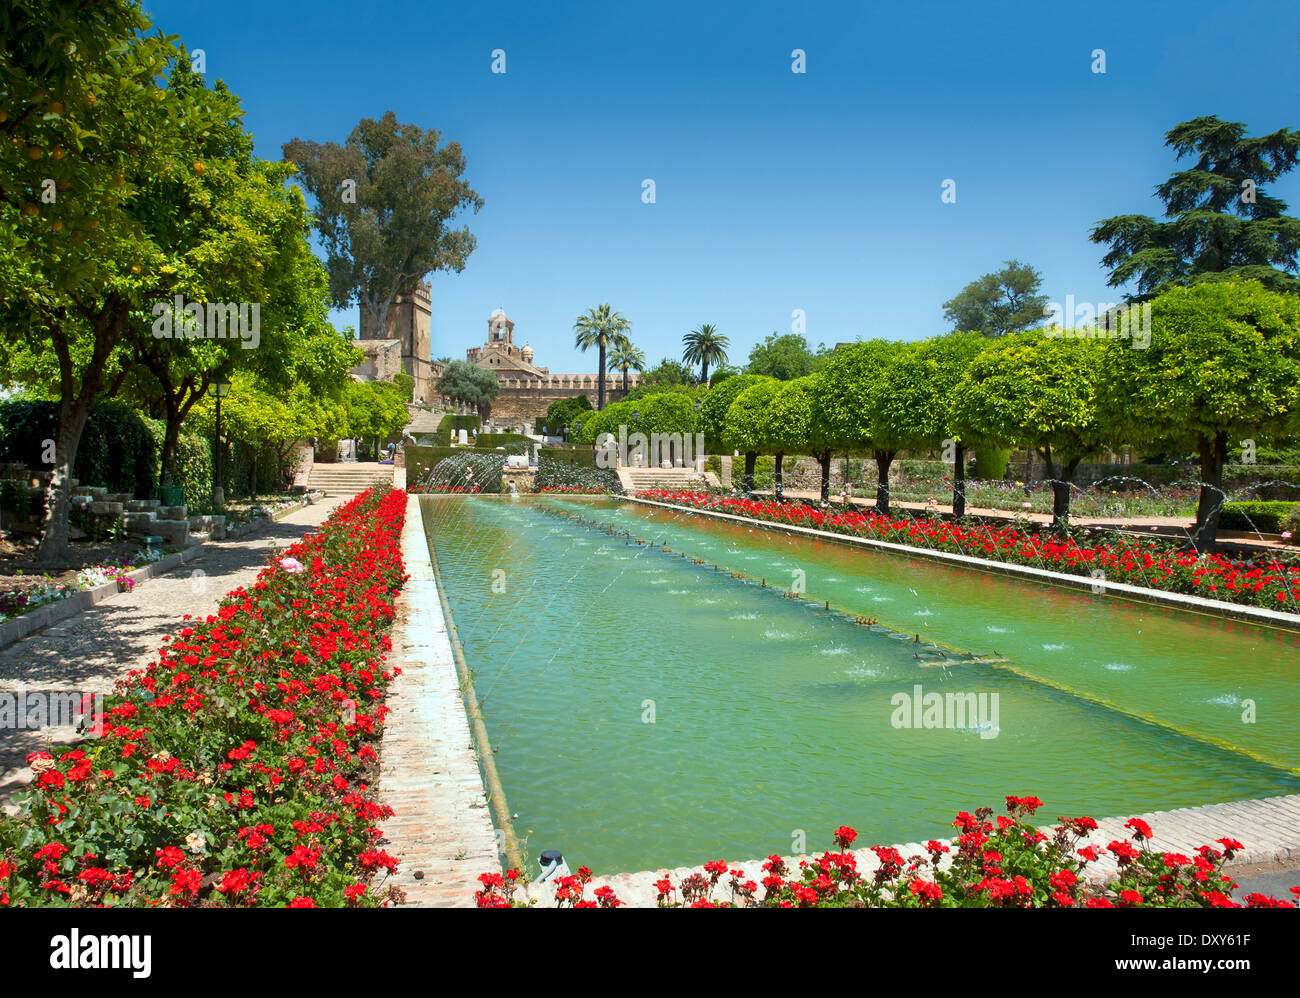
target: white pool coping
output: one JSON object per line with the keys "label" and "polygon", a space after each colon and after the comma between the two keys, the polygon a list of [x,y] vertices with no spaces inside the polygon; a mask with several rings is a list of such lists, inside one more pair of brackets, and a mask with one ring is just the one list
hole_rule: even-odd
{"label": "white pool coping", "polygon": [[980,571],[1011,576],[1083,591],[1096,596],[1109,596],[1166,606],[1189,612],[1236,619],[1285,630],[1300,632],[1300,614],[1283,613],[1252,606],[1157,590],[1131,584],[1091,578],[1027,566],[1010,564],[964,555],[793,525],[769,522],[714,510],[701,509],[632,496],[622,496],[625,501],[663,509],[701,515],[780,532],[787,532],[899,554],[929,559]]}

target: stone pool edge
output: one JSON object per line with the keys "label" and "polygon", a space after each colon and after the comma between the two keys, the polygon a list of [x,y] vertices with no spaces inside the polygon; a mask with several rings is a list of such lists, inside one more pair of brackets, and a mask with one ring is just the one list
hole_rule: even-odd
{"label": "stone pool edge", "polygon": [[402,907],[474,907],[474,892],[481,888],[477,876],[500,868],[496,836],[458,677],[454,655],[425,536],[418,496],[409,495],[400,544],[408,578],[398,599],[389,664],[403,669],[390,685],[386,702],[392,711],[386,718],[381,745],[379,799],[394,809],[394,816],[379,823],[386,841],[383,847],[399,860],[398,871],[388,879],[407,894]]}
{"label": "stone pool edge", "polygon": [[719,511],[700,509],[629,496],[614,496],[626,502],[722,519],[779,532],[791,532],[822,540],[935,560],[969,569],[1010,576],[1087,592],[1091,595],[1124,597],[1133,601],[1167,606],[1189,612],[1241,620],[1289,631],[1300,632],[1300,615],[1278,612],[1259,607],[1229,603],[1178,593],[1170,593],[1119,582],[1103,582],[1101,592],[1094,592],[1095,579],[1031,567],[995,562],[970,556],[819,530],[807,527],[758,520]]}
{"label": "stone pool edge", "polygon": [[[1098,819],[1098,827],[1077,845],[1093,845],[1103,852],[1101,860],[1087,866],[1089,883],[1098,884],[1114,879],[1118,871],[1113,856],[1105,851],[1109,842],[1119,840],[1131,841],[1131,831],[1123,826],[1130,816],[1141,818],[1151,826],[1154,835],[1146,847],[1158,852],[1175,852],[1191,856],[1199,845],[1213,845],[1221,837],[1235,838],[1245,846],[1224,869],[1229,874],[1234,867],[1266,863],[1288,863],[1300,859],[1300,794],[1181,808],[1135,815]],[[655,908],[659,902],[654,882],[668,875],[677,889],[683,878],[702,869],[699,865],[594,877],[585,894],[590,899],[597,887],[609,887],[628,908]],[[871,878],[881,863],[870,848],[852,849],[860,875]],[[729,869],[742,869],[746,879],[761,884],[766,857],[728,863]],[[553,888],[547,885],[528,884],[528,894],[541,907],[555,907]],[[894,845],[904,858],[927,854],[922,842]],[[815,854],[782,856],[791,871],[799,871],[799,861],[816,862]],[[729,900],[729,892],[723,886],[715,892],[715,900]],[[942,839],[943,844],[954,848],[952,839]],[[582,857],[574,856],[570,861],[580,863]]]}

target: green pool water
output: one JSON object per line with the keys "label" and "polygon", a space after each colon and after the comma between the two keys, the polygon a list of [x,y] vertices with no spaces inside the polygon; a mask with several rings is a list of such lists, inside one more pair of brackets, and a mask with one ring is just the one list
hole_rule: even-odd
{"label": "green pool water", "polygon": [[[1300,635],[1133,603],[610,500],[425,497],[420,508],[479,697],[508,803],[532,854],[553,847],[599,874],[826,848],[834,827],[850,823],[867,843],[915,841],[950,834],[955,811],[1000,805],[1005,794],[1036,794],[1045,800],[1047,816],[1138,812],[1298,791],[1300,760]],[[899,727],[919,684],[922,694],[984,695],[984,716],[945,718],[953,727]],[[806,599],[782,598],[797,571],[802,573]],[[601,529],[625,530],[654,543],[639,545]],[[966,660],[969,654],[1000,658],[1000,665]],[[879,618],[875,628],[856,625],[854,616]]]}

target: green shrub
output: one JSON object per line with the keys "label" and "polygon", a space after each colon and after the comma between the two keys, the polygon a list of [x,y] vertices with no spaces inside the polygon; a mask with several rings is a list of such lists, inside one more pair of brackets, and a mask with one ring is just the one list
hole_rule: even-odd
{"label": "green shrub", "polygon": [[502,458],[501,452],[491,448],[481,448],[408,445],[404,449],[404,458],[408,483],[414,484],[422,479],[427,472],[436,466],[439,461],[459,455],[481,455],[492,454]]}
{"label": "green shrub", "polygon": [[523,454],[534,443],[532,439],[524,435],[516,433],[480,433],[476,440],[476,448],[481,449],[491,449],[503,446],[508,454]]}
{"label": "green shrub", "polygon": [[537,490],[563,487],[589,489],[599,488],[615,494],[622,494],[622,485],[616,473],[612,470],[595,468],[593,464],[583,464],[579,458],[570,463],[570,453],[564,448],[548,448],[541,452],[535,483]]}
{"label": "green shrub", "polygon": [[539,460],[544,457],[551,461],[573,467],[592,469],[596,469],[596,449],[592,446],[553,446],[541,449]]}
{"label": "green shrub", "polygon": [[393,381],[401,390],[406,401],[413,401],[414,397],[414,389],[415,381],[414,377],[403,372],[400,372],[394,375]]}
{"label": "green shrub", "polygon": [[1295,518],[1300,524],[1300,502],[1268,501],[1225,502],[1220,519],[1220,527],[1227,530],[1256,531],[1263,533],[1280,533],[1287,528],[1282,525]]}
{"label": "green shrub", "polygon": [[[73,476],[82,484],[107,487],[110,492],[129,493],[140,499],[153,498],[157,483],[158,448],[146,423],[136,411],[121,402],[97,403],[91,411],[82,434],[73,468]],[[45,441],[57,438],[59,405],[55,402],[11,400],[0,404],[0,463],[20,462],[33,470],[49,470],[42,459],[46,450]]]}
{"label": "green shrub", "polygon": [[974,477],[981,480],[991,480],[1004,478],[1010,455],[1010,450],[995,449],[981,449],[976,452],[975,459]]}

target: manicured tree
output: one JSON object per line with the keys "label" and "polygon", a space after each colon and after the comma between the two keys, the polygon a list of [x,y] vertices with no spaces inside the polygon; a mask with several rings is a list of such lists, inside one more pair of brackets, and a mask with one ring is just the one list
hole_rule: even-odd
{"label": "manicured tree", "polygon": [[342,145],[294,139],[283,145],[283,157],[297,166],[302,184],[316,202],[315,219],[326,252],[332,298],[340,309],[360,302],[381,337],[387,334],[387,314],[398,295],[410,295],[427,273],[444,270],[461,273],[477,242],[467,227],[452,229],[453,220],[464,210],[478,211],[484,202],[463,177],[467,164],[459,143],[444,143],[438,131],[400,122],[390,110],[380,119],[362,119]]}
{"label": "manicured tree", "polygon": [[[850,450],[871,450],[878,466],[878,476],[885,486],[877,489],[877,508],[888,511],[888,470],[899,448],[899,442],[883,427],[879,441],[874,438],[870,419],[877,396],[890,366],[908,346],[895,342],[875,339],[845,345],[832,354],[822,371],[818,387],[820,394],[817,417],[815,424],[819,436],[837,449]],[[824,492],[829,488],[828,478],[823,484]]]}
{"label": "manicured tree", "polygon": [[733,402],[744,390],[764,380],[764,375],[736,375],[710,387],[703,396],[699,412],[700,431],[704,433],[706,447],[711,450],[718,450],[724,447],[722,440],[724,432],[727,412]]}
{"label": "manicured tree", "polygon": [[1111,272],[1108,283],[1115,288],[1135,282],[1138,300],[1145,300],[1172,285],[1186,285],[1206,280],[1257,279],[1273,290],[1299,292],[1300,219],[1286,215],[1287,203],[1263,191],[1262,184],[1274,182],[1300,163],[1300,132],[1284,128],[1260,137],[1247,137],[1243,123],[1224,122],[1212,114],[1181,123],[1166,133],[1166,144],[1181,158],[1196,155],[1192,168],[1175,172],[1155,191],[1166,205],[1165,222],[1142,215],[1121,215],[1101,221],[1091,232],[1092,241],[1111,245],[1102,262]]}
{"label": "manicured tree", "polygon": [[774,488],[777,499],[783,498],[783,459],[786,454],[810,453],[817,458],[822,470],[822,499],[826,500],[829,488],[829,475],[830,447],[816,437],[814,414],[818,391],[818,375],[810,375],[788,382],[779,383],[780,389],[769,403],[764,434],[774,452],[775,475]]}
{"label": "manicured tree", "polygon": [[1300,430],[1300,298],[1270,291],[1256,281],[1203,283],[1167,291],[1154,300],[1150,346],[1146,349],[1133,349],[1127,340],[1111,340],[1105,406],[1136,441],[1171,439],[1199,453],[1201,485],[1193,543],[1199,551],[1213,550],[1223,500],[1222,473],[1228,450],[1244,439],[1281,439]]}
{"label": "manicured tree", "polygon": [[924,448],[930,442],[930,416],[916,405],[927,393],[925,366],[917,361],[919,344],[897,344],[880,373],[874,390],[870,395],[866,417],[870,432],[870,440],[878,471],[876,510],[887,515],[889,511],[889,471],[899,450]]}
{"label": "manicured tree", "polygon": [[584,352],[594,346],[598,348],[599,361],[598,372],[598,393],[597,410],[604,410],[606,402],[607,351],[627,341],[627,331],[631,326],[631,322],[616,311],[607,302],[592,308],[576,319],[574,324],[575,346]]}
{"label": "manicured tree", "polygon": [[71,5],[33,0],[5,11],[5,45],[0,48],[0,92],[4,93],[0,140],[0,335],[5,341],[2,366],[18,353],[51,354],[57,363],[60,413],[45,524],[38,558],[45,564],[59,564],[66,558],[71,469],[91,405],[104,389],[132,313],[149,308],[170,261],[141,224],[141,217],[175,214],[170,203],[145,203],[141,193],[158,175],[174,176],[193,167],[183,159],[185,129],[206,126],[205,109],[192,103],[193,95],[163,87],[168,67],[182,55],[170,39],[144,36],[150,25],[134,4]]}
{"label": "manicured tree", "polygon": [[726,348],[730,345],[728,338],[718,333],[715,325],[706,323],[685,335],[683,339],[684,350],[683,361],[689,365],[697,363],[701,365],[701,384],[708,384],[708,370],[710,365],[718,366],[727,362]]}
{"label": "manicured tree", "polygon": [[[898,441],[907,449],[935,449],[950,445],[953,450],[953,510],[956,517],[965,516],[965,470],[966,448],[960,435],[953,429],[950,410],[952,392],[987,341],[980,333],[956,332],[926,340],[902,352],[890,366],[873,401],[869,418],[876,439],[886,435]],[[888,481],[886,476],[880,484],[887,491]],[[878,488],[877,505],[881,501]]]}
{"label": "manicured tree", "polygon": [[772,442],[768,436],[768,408],[781,389],[782,383],[772,379],[765,379],[741,392],[728,409],[724,425],[723,441],[726,446],[742,452],[745,460],[743,484],[745,493],[752,493],[754,470],[758,454],[772,452]]}
{"label": "manicured tree", "polygon": [[1002,339],[977,355],[952,393],[953,429],[963,437],[1007,443],[1023,442],[1035,448],[1047,466],[1053,492],[1053,524],[1062,528],[1068,523],[1071,479],[1081,459],[1102,449],[1113,438],[1101,395],[1108,350],[1106,341],[1069,334],[1091,331],[1065,331],[1067,335],[1048,336],[1044,330],[1030,330]]}

